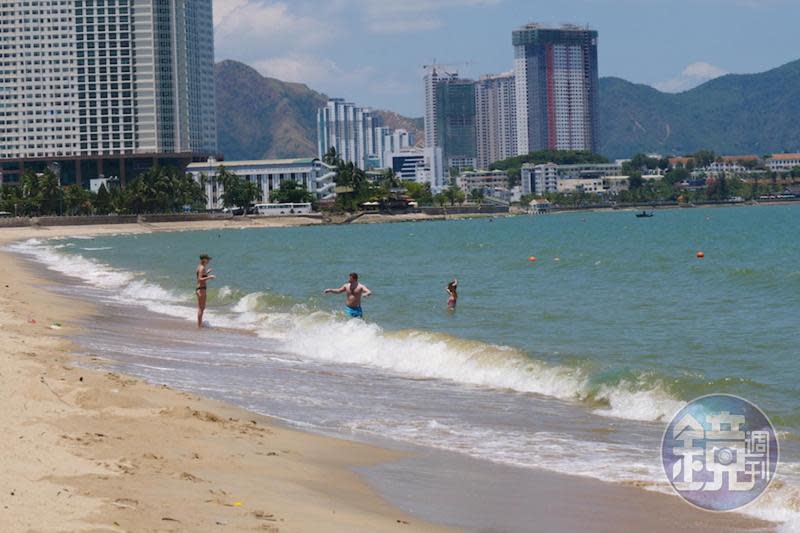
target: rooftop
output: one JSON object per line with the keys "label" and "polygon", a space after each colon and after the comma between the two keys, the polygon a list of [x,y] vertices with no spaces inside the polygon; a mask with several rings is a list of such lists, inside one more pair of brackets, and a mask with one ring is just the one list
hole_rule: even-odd
{"label": "rooftop", "polygon": [[535,23],[529,23],[519,28],[520,31],[531,30],[549,30],[572,31],[591,31],[590,26],[580,26],[576,24],[568,23],[564,23],[560,25],[549,25],[533,22]]}
{"label": "rooftop", "polygon": [[320,160],[316,158],[298,158],[296,159],[253,160],[229,161],[222,161],[210,160],[206,162],[189,164],[187,168],[190,170],[195,169],[206,169],[211,167],[216,168],[223,166],[227,168],[236,167],[271,166],[288,166],[311,165]]}

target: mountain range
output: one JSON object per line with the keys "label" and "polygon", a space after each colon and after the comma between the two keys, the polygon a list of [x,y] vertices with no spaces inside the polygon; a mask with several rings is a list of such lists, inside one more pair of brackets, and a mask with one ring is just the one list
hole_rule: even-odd
{"label": "mountain range", "polygon": [[[600,79],[599,137],[601,154],[611,158],[624,158],[640,152],[671,155],[692,153],[700,149],[709,149],[719,153],[736,155],[796,151],[800,148],[800,60],[766,72],[743,75],[726,75],[679,94],[663,93],[651,87],[611,77]],[[215,66],[219,147],[228,160],[316,156],[316,111],[324,105],[329,97],[302,84],[285,82],[263,76],[254,69],[242,63],[226,59]],[[423,138],[422,119],[405,117],[389,111],[377,111],[387,126],[406,129],[416,134],[418,141]]]}
{"label": "mountain range", "polygon": [[[303,84],[287,82],[263,76],[254,69],[237,61],[227,60],[215,64],[216,99],[219,149],[227,160],[267,159],[317,156],[317,110],[328,102],[328,96],[313,90]],[[385,125],[396,129],[403,128],[415,134],[418,139],[422,139],[422,119],[410,119],[390,111],[376,110]]]}
{"label": "mountain range", "polygon": [[721,154],[740,155],[749,154],[762,155],[773,152],[796,151],[800,148],[800,59],[764,73],[740,75],[731,74],[714,79],[688,91],[677,94],[662,93],[649,86],[636,84],[617,78],[604,78],[600,80],[600,153],[612,158],[629,157],[638,152],[653,152],[669,155],[689,154],[701,149],[709,149]]}

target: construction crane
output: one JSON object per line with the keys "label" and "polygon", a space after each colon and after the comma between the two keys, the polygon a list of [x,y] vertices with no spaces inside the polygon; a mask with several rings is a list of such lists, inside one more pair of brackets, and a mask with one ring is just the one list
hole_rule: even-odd
{"label": "construction crane", "polygon": [[[424,70],[439,69],[447,73],[458,74],[458,67],[468,67],[473,66],[477,63],[473,60],[464,61],[446,62],[439,62],[434,58],[433,62],[422,66]],[[456,72],[449,72],[452,70]]]}

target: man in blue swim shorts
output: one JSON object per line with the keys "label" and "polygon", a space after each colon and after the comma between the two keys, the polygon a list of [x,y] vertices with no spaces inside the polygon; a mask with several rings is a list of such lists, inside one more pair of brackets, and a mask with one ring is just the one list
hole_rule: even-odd
{"label": "man in blue swim shorts", "polygon": [[346,297],[345,314],[351,318],[363,318],[363,311],[361,305],[361,301],[362,297],[369,297],[373,293],[364,285],[359,283],[357,273],[351,273],[349,276],[349,282],[337,289],[325,289],[324,294],[338,294],[345,293]]}

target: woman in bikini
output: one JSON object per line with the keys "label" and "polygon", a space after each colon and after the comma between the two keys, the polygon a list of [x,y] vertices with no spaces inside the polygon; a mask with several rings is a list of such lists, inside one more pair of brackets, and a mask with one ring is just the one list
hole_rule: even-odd
{"label": "woman in bikini", "polygon": [[207,282],[214,279],[213,270],[208,268],[208,265],[212,258],[206,254],[200,255],[200,262],[196,270],[196,280],[197,282],[196,293],[198,301],[198,313],[197,318],[198,328],[203,328],[203,317],[206,305],[207,295]]}
{"label": "woman in bikini", "polygon": [[449,283],[445,290],[449,296],[448,303],[448,307],[449,311],[455,311],[457,303],[458,297],[457,289],[458,283],[457,279],[455,279]]}

